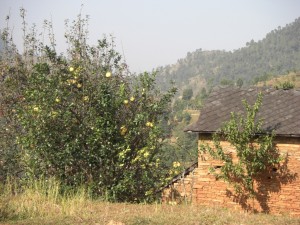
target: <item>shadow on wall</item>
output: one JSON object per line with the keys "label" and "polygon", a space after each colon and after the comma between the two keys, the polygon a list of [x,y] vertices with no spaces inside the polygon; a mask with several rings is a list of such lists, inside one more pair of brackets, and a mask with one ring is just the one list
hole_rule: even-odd
{"label": "shadow on wall", "polygon": [[232,198],[234,202],[238,203],[243,209],[247,211],[251,211],[257,213],[258,211],[253,204],[253,200],[256,200],[259,204],[261,208],[263,213],[269,213],[270,209],[269,205],[270,195],[273,193],[278,193],[282,190],[282,185],[286,185],[291,183],[295,181],[298,177],[298,173],[292,173],[288,168],[289,157],[288,154],[284,158],[282,164],[275,167],[269,169],[265,171],[256,177],[254,178],[256,183],[256,190],[254,197],[252,198],[247,195],[242,193],[240,194],[236,194],[231,191],[227,189],[226,192],[226,196]]}

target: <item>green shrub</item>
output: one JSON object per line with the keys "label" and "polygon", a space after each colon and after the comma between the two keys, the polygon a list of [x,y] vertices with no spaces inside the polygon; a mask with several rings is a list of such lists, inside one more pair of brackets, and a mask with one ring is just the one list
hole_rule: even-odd
{"label": "green shrub", "polygon": [[105,37],[95,46],[89,46],[87,42],[86,19],[79,18],[67,29],[66,36],[69,46],[68,57],[56,54],[54,42],[51,47],[42,45],[37,46],[34,32],[27,35],[24,44],[25,48],[24,55],[20,58],[16,53],[14,63],[10,62],[6,78],[2,85],[8,90],[2,100],[7,102],[7,112],[13,112],[12,121],[16,124],[13,137],[23,171],[23,178],[56,177],[66,186],[78,187],[84,184],[88,185],[96,195],[107,195],[110,200],[125,201],[143,201],[149,199],[157,186],[163,182],[164,171],[159,168],[161,142],[163,138],[162,122],[168,115],[169,104],[176,90],[172,88],[166,93],[161,93],[155,86],[155,74],[144,73],[136,76],[131,75],[121,57],[114,49],[114,42],[112,38]]}
{"label": "green shrub", "polygon": [[295,85],[294,83],[289,81],[286,81],[282,83],[279,83],[279,85],[276,85],[275,87],[276,89],[280,89],[287,90],[292,89],[296,86]]}

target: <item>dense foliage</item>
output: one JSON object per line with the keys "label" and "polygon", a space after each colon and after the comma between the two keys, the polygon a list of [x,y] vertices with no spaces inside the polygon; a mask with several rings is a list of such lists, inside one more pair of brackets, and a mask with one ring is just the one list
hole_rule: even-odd
{"label": "dense foliage", "polygon": [[[65,36],[69,45],[67,57],[56,54],[54,37],[50,34],[51,46],[38,42],[33,28],[28,34],[24,21],[24,55],[19,55],[8,37],[8,29],[2,34],[7,46],[7,52],[1,60],[2,79],[1,84],[1,103],[3,111],[1,137],[1,165],[2,178],[12,175],[24,178],[44,178],[57,177],[65,186],[76,187],[87,185],[96,194],[112,200],[137,202],[149,199],[156,188],[164,182],[166,173],[161,145],[164,138],[164,130],[162,126],[167,121],[170,102],[177,89],[172,88],[163,94],[156,88],[155,79],[155,74],[144,73],[136,76],[131,75],[121,57],[114,49],[113,39],[105,37],[99,41],[96,46],[87,45],[87,32],[86,28],[87,20],[79,16],[67,29]],[[25,18],[25,10],[21,11],[21,17]]]}

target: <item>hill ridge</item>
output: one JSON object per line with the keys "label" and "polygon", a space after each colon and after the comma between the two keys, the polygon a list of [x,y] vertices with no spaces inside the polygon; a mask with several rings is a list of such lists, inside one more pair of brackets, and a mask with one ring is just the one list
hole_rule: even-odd
{"label": "hill ridge", "polygon": [[[186,88],[190,88],[195,89],[195,85],[199,90],[203,87],[209,88],[219,84],[235,84],[239,79],[242,80],[244,85],[249,85],[269,79],[271,76],[285,74],[291,71],[300,71],[300,17],[293,22],[283,27],[279,27],[266,34],[265,38],[256,42],[253,40],[247,42],[245,47],[232,51],[219,50],[205,51],[200,48],[192,52],[188,52],[185,58],[180,59],[174,64],[158,68],[157,80],[162,89],[166,89],[170,80],[173,80],[181,91]],[[194,82],[198,80],[198,85]],[[194,94],[198,91],[194,90]]]}

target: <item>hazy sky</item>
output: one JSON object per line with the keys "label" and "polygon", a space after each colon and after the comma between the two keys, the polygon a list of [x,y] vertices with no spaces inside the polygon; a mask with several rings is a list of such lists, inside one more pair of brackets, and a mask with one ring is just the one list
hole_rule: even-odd
{"label": "hazy sky", "polygon": [[139,72],[174,63],[180,58],[185,57],[187,53],[200,48],[204,50],[233,50],[245,46],[245,43],[253,39],[257,41],[263,39],[267,33],[279,26],[283,27],[300,16],[300,0],[295,0],[165,0],[0,0],[0,28],[5,27],[5,17],[10,12],[11,19],[10,26],[14,28],[15,41],[20,45],[21,35],[19,12],[21,5],[27,10],[27,20],[29,24],[35,23],[41,31],[44,19],[52,19],[59,51],[64,51],[64,19],[75,19],[79,12],[82,4],[84,4],[83,13],[90,16],[89,28],[90,32],[90,43],[93,44],[105,34],[112,34],[116,39],[118,50],[122,53],[122,45],[127,63],[132,71]]}

